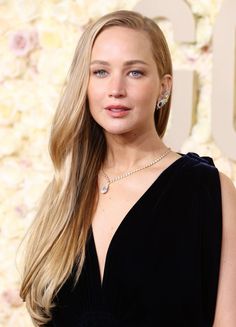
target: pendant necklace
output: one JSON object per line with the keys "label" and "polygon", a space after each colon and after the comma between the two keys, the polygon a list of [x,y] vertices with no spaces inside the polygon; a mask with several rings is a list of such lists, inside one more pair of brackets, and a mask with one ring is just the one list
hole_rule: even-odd
{"label": "pendant necklace", "polygon": [[115,182],[119,180],[127,177],[137,172],[152,166],[156,163],[158,162],[166,156],[171,150],[171,148],[168,148],[167,151],[162,154],[162,155],[155,159],[151,162],[147,164],[143,167],[135,169],[136,170],[130,171],[128,172],[118,176],[111,179],[108,176],[101,168],[102,172],[107,180],[107,184],[103,185],[100,191],[103,194],[107,193],[109,190],[109,188],[110,184]]}

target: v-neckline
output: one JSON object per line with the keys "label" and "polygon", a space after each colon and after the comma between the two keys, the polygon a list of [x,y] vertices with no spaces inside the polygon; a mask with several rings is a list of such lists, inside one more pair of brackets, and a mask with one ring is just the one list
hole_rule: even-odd
{"label": "v-neckline", "polygon": [[188,154],[177,153],[181,155],[182,156],[181,157],[177,159],[164,169],[147,189],[138,199],[129,210],[121,221],[117,228],[116,229],[109,243],[106,254],[103,272],[103,276],[101,276],[100,268],[99,263],[97,251],[94,237],[92,224],[90,227],[91,233],[91,237],[92,245],[95,257],[96,265],[97,270],[99,275],[99,285],[102,290],[104,286],[104,282],[107,274],[107,267],[109,260],[109,256],[114,243],[120,232],[120,231],[125,223],[126,223],[128,219],[143,200],[161,180],[170,170],[179,164],[185,159]]}

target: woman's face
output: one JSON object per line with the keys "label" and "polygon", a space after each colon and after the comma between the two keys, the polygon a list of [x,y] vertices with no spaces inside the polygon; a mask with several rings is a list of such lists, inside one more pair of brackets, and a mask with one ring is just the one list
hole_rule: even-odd
{"label": "woman's face", "polygon": [[157,70],[156,64],[153,57],[150,40],[145,32],[135,30],[123,27],[110,27],[99,34],[93,46],[91,57],[89,86],[88,87],[88,99],[91,114],[96,122],[104,129],[105,133],[118,134],[122,134],[130,132],[141,133],[155,129],[154,120],[154,114],[156,103],[160,94],[167,89],[166,78],[161,81]]}

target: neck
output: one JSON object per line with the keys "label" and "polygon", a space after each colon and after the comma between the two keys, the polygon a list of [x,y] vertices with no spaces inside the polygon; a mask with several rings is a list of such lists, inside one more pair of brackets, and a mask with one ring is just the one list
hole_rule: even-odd
{"label": "neck", "polygon": [[107,172],[111,171],[114,174],[119,174],[129,170],[131,170],[147,164],[147,163],[152,161],[163,154],[167,150],[167,146],[161,140],[157,133],[152,133],[148,132],[139,136],[134,133],[125,134],[119,135],[114,135],[106,133],[107,149],[107,153],[103,168]]}

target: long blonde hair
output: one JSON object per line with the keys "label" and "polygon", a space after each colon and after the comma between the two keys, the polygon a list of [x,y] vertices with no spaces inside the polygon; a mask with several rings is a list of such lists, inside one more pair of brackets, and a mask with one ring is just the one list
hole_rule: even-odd
{"label": "long blonde hair", "polygon": [[[27,308],[35,325],[40,326],[45,325],[51,318],[51,310],[53,306],[53,299],[75,266],[77,272],[75,282],[78,281],[85,258],[85,246],[97,201],[97,176],[106,155],[106,142],[102,128],[95,122],[90,113],[87,98],[87,90],[89,79],[89,69],[92,47],[97,36],[105,29],[112,26],[122,26],[146,32],[151,41],[153,53],[160,77],[166,74],[172,74],[172,68],[169,50],[164,35],[154,21],[135,12],[122,10],[105,15],[87,28],[79,40],[69,73],[68,82],[58,106],[53,122],[50,141],[50,154],[54,167],[55,173],[43,196],[35,219],[28,233],[27,244],[24,263],[23,280],[20,293],[21,297],[26,301]],[[154,118],[157,132],[161,138],[165,131],[169,115],[170,101],[160,110],[156,111]]]}

